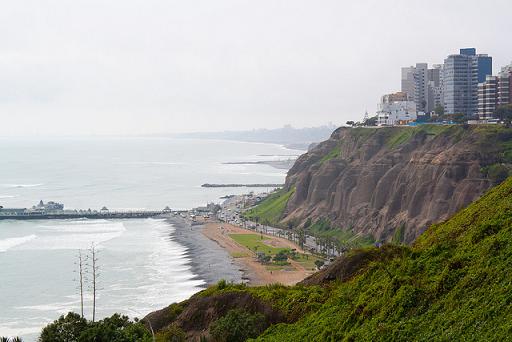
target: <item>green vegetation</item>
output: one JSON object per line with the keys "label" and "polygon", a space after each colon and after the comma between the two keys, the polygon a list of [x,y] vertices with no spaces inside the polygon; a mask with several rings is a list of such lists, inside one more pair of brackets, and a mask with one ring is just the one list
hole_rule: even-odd
{"label": "green vegetation", "polygon": [[155,340],[157,342],[185,342],[186,340],[186,335],[183,330],[182,330],[178,327],[176,325],[172,324],[157,334]]}
{"label": "green vegetation", "polygon": [[442,105],[438,104],[439,105],[436,105],[434,110],[437,115],[440,116],[444,115],[445,111],[444,107]]}
{"label": "green vegetation", "polygon": [[297,253],[297,255],[293,260],[298,262],[299,263],[306,269],[311,270],[315,270],[316,268],[317,262],[325,262],[321,258],[315,255],[307,254],[303,254]]}
{"label": "green vegetation", "polygon": [[321,304],[325,303],[329,297],[330,287],[310,286],[296,286],[290,287],[278,284],[256,287],[250,287],[244,284],[228,284],[222,281],[215,285],[195,295],[201,297],[206,297],[224,293],[241,292],[246,292],[263,301],[272,305],[272,307],[278,310],[284,314],[287,321],[295,321],[301,317],[320,308]]}
{"label": "green vegetation", "polygon": [[338,157],[341,156],[341,148],[338,146],[334,148],[320,160],[320,164],[326,163],[325,162]]}
{"label": "green vegetation", "polygon": [[392,149],[404,144],[408,142],[411,138],[420,133],[432,136],[436,136],[442,134],[447,134],[452,135],[456,138],[459,139],[464,130],[462,126],[452,125],[426,124],[413,127],[394,127],[388,131],[392,134],[386,139],[386,146]]}
{"label": "green vegetation", "polygon": [[411,137],[415,134],[415,131],[413,127],[403,127],[405,128],[400,128],[395,134],[391,135],[391,136],[386,143],[387,147],[390,148],[394,148],[404,143],[409,141]]}
{"label": "green vegetation", "polygon": [[[351,275],[343,281],[328,281],[322,285],[288,287],[279,285],[251,287],[220,282],[195,296],[206,297],[224,293],[248,293],[284,314],[284,322],[273,325],[255,339],[259,341],[390,341],[395,340],[428,341],[432,340],[457,341],[508,340],[512,333],[510,318],[512,314],[512,276],[509,272],[512,260],[512,181],[511,177],[447,221],[430,227],[412,247],[388,245],[348,251],[344,259]],[[231,317],[222,321],[223,331],[237,330],[240,322]]]}
{"label": "green vegetation", "polygon": [[[446,222],[432,226],[422,235],[412,248],[402,247],[391,257],[367,264],[360,269],[355,277],[346,282],[336,284],[327,294],[328,300],[293,324],[279,324],[271,327],[257,340],[266,341],[329,341],[446,340],[465,340],[470,341],[493,340],[508,340],[512,332],[510,317],[512,313],[512,278],[510,271],[512,256],[512,177]],[[384,253],[384,247],[370,249],[377,253]],[[365,249],[349,253],[365,253]]]}
{"label": "green vegetation", "polygon": [[376,128],[371,128],[365,127],[367,128],[360,127],[356,127],[358,128],[353,128],[351,131],[351,135],[355,137],[358,141],[359,145],[380,129]]}
{"label": "green vegetation", "polygon": [[401,225],[400,227],[396,228],[392,238],[392,243],[395,244],[402,244],[404,241],[405,225]]}
{"label": "green vegetation", "polygon": [[512,104],[507,104],[509,105],[502,105],[497,108],[495,112],[495,114],[499,119],[508,123],[510,123],[512,120]]}
{"label": "green vegetation", "polygon": [[275,255],[281,252],[286,252],[290,250],[287,248],[278,248],[268,245],[264,243],[264,237],[261,235],[248,233],[250,234],[231,234],[228,236],[238,243],[255,252],[262,252],[268,255]]}
{"label": "green vegetation", "polygon": [[[231,234],[228,236],[241,245],[256,253],[264,253],[263,259],[259,261],[266,263],[272,261],[272,265],[266,268],[273,270],[283,269],[283,266],[289,265],[288,258],[298,262],[306,269],[314,269],[315,261],[321,258],[307,254],[298,253],[288,248],[270,246],[265,243],[265,237],[258,234],[247,234]],[[241,257],[245,257],[249,254],[243,253],[238,253]]]}
{"label": "green vegetation", "polygon": [[511,173],[512,167],[502,164],[493,164],[486,167],[482,168],[482,173],[491,180],[494,184],[498,184],[504,181]]}
{"label": "green vegetation", "polygon": [[229,311],[226,315],[222,317],[213,323],[210,328],[210,332],[215,341],[222,342],[241,342],[245,341],[249,338],[257,337],[265,329],[265,316],[260,313],[251,314],[241,309],[234,309]]}
{"label": "green vegetation", "polygon": [[314,223],[309,226],[309,233],[317,238],[317,240],[325,239],[334,241],[338,247],[355,248],[366,247],[371,245],[374,243],[374,239],[370,236],[364,235],[357,235],[353,233],[348,230],[344,230],[336,227],[333,227],[329,221],[324,218],[320,218]]}
{"label": "green vegetation", "polygon": [[288,201],[295,191],[295,188],[293,188],[288,191],[282,189],[270,195],[266,198],[258,205],[256,207],[249,210],[244,214],[245,218],[264,224],[276,226],[280,226],[279,222],[282,217]]}
{"label": "green vegetation", "polygon": [[248,257],[249,255],[248,253],[242,252],[233,252],[229,254],[234,258],[241,258]]}
{"label": "green vegetation", "polygon": [[67,342],[71,341],[86,342],[101,342],[105,341],[118,342],[148,342],[152,340],[150,332],[140,323],[130,321],[128,317],[117,314],[96,322],[88,321],[77,314],[70,312],[66,316],[62,316],[57,320],[47,325],[42,331],[39,342]]}

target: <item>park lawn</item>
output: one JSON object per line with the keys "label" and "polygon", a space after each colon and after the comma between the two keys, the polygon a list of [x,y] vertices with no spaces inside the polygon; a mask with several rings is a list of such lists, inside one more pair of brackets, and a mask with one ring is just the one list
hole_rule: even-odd
{"label": "park lawn", "polygon": [[298,254],[296,259],[293,260],[296,261],[302,265],[305,269],[310,270],[316,270],[315,260],[319,260],[324,260],[323,259],[314,255],[308,254],[309,255],[303,254]]}
{"label": "park lawn", "polygon": [[257,234],[229,234],[229,237],[241,245],[245,246],[245,247],[254,252],[263,252],[268,255],[272,256],[276,254],[281,251],[289,251],[289,248],[278,248],[268,245],[264,243],[264,239],[268,239],[268,237],[263,237]]}

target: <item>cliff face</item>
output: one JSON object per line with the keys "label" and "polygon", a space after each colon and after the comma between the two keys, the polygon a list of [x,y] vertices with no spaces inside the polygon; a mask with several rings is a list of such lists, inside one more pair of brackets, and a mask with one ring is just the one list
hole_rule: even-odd
{"label": "cliff face", "polygon": [[413,242],[430,224],[444,220],[479,197],[495,183],[505,177],[512,153],[512,129],[495,126],[429,126],[418,127],[358,128],[338,128],[330,138],[299,158],[288,174],[285,189],[295,189],[281,218],[281,223],[293,222],[297,225],[304,225],[307,221],[314,222],[321,218],[329,221],[332,226],[358,234],[368,234],[379,240],[389,240],[399,232],[402,242]]}

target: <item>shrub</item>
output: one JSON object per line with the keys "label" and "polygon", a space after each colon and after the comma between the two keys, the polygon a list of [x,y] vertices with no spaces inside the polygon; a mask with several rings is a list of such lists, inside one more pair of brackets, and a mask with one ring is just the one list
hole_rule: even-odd
{"label": "shrub", "polygon": [[265,316],[260,313],[251,314],[241,309],[234,309],[229,311],[226,315],[213,323],[210,328],[210,333],[215,340],[221,342],[242,342],[250,338],[254,338],[261,334],[266,327]]}
{"label": "shrub", "polygon": [[38,342],[67,342],[71,341],[88,342],[147,342],[151,341],[151,335],[147,329],[139,322],[135,323],[130,321],[128,317],[117,314],[111,316],[97,322],[91,322],[77,314],[70,312],[66,316],[62,316],[57,320],[51,323],[44,328]]}
{"label": "shrub", "polygon": [[182,342],[186,341],[186,334],[177,326],[173,324],[166,328],[162,331],[156,336],[156,342]]}
{"label": "shrub", "polygon": [[62,315],[60,318],[49,324],[43,329],[39,339],[40,342],[57,342],[78,341],[81,333],[87,329],[89,325],[86,319],[83,318],[78,314],[70,312],[66,316]]}

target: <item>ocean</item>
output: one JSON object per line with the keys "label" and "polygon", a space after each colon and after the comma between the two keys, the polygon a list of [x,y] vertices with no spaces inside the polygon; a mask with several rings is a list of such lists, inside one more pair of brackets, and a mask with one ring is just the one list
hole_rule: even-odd
{"label": "ocean", "polygon": [[[273,144],[234,142],[230,141],[154,138],[88,138],[34,139],[0,138],[0,204],[4,207],[29,207],[43,200],[64,203],[66,209],[100,209],[103,205],[111,209],[163,209],[166,205],[173,209],[186,209],[220,201],[221,196],[251,191],[260,192],[271,190],[264,188],[201,188],[202,183],[283,183],[287,171],[262,164],[224,164],[230,162],[253,161],[285,159],[302,152]],[[93,242],[98,250],[99,273],[97,307],[97,318],[119,312],[134,317],[141,317],[153,310],[161,308],[173,302],[183,300],[206,286],[206,280],[194,273],[192,256],[187,246],[180,244],[175,237],[176,226],[161,219],[105,220],[66,220],[0,221],[0,336],[21,336],[27,341],[34,341],[43,326],[69,311],[79,312],[79,299],[77,265],[78,250],[87,250]],[[85,315],[91,317],[91,291],[86,287]]]}

